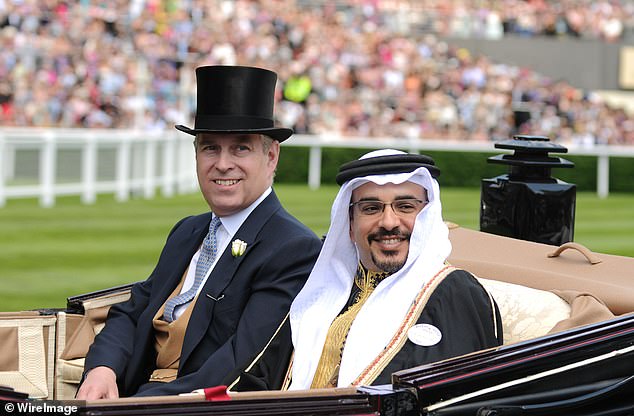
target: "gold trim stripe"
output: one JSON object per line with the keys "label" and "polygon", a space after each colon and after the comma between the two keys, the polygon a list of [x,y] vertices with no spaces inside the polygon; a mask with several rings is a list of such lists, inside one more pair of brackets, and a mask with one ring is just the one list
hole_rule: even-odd
{"label": "gold trim stripe", "polygon": [[361,373],[352,383],[353,386],[366,385],[370,385],[379,375],[387,365],[402,348],[407,339],[407,331],[419,318],[431,295],[439,284],[443,281],[446,276],[458,268],[448,265],[444,267],[434,276],[430,280],[419,293],[412,304],[402,324],[386,347]]}
{"label": "gold trim stripe", "polygon": [[[273,340],[277,335],[286,321],[287,321],[290,314],[290,311],[285,317],[272,336],[264,347],[251,363],[245,368],[244,372],[250,371],[253,367],[259,360],[268,348]],[[227,392],[230,392],[233,387],[240,381],[240,375],[227,387]]]}

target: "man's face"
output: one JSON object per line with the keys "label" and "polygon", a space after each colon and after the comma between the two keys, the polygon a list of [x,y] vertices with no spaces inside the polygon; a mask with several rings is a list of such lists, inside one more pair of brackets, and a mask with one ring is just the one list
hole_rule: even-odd
{"label": "man's face", "polygon": [[[266,138],[259,134],[215,134],[204,133],[196,136],[196,157],[198,181],[203,195],[213,212],[220,216],[231,215],[247,207],[257,199],[272,183],[279,156],[279,142]],[[265,142],[271,143],[267,149]]]}
{"label": "man's face", "polygon": [[[356,243],[359,253],[361,263],[371,271],[384,271],[392,273],[402,268],[406,261],[409,249],[409,241],[417,215],[424,206],[427,197],[425,189],[419,185],[411,182],[405,182],[401,184],[390,184],[380,185],[370,182],[355,189],[352,193],[351,203],[354,203],[350,216],[350,237]],[[381,213],[381,204],[357,204],[364,201],[380,201],[384,203],[392,203],[396,205],[385,205]]]}

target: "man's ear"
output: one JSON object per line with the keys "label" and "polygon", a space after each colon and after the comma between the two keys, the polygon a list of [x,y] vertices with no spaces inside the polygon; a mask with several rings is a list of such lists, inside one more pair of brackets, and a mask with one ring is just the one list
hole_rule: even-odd
{"label": "man's ear", "polygon": [[276,168],[278,163],[280,151],[280,144],[277,140],[273,140],[268,150],[268,155],[269,163],[272,163]]}

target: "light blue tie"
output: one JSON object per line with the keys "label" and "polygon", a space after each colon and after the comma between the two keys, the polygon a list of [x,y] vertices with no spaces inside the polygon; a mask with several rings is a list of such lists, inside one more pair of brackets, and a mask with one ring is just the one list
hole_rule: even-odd
{"label": "light blue tie", "polygon": [[168,322],[172,322],[175,318],[174,311],[176,307],[190,302],[196,295],[200,286],[213,262],[217,253],[217,243],[216,234],[217,230],[221,224],[220,218],[216,216],[212,220],[209,227],[209,231],[203,242],[199,258],[197,262],[194,283],[190,289],[182,293],[167,300],[165,304],[163,319]]}

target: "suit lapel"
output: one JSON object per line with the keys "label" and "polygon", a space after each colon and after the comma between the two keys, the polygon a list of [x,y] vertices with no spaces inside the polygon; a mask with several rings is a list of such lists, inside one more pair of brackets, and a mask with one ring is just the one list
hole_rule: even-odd
{"label": "suit lapel", "polygon": [[195,304],[184,339],[179,368],[183,368],[184,363],[202,338],[213,318],[213,310],[217,300],[221,298],[224,290],[234,277],[236,270],[244,259],[260,241],[259,232],[269,219],[281,206],[273,190],[270,195],[261,202],[247,218],[233,237],[232,241],[239,239],[247,243],[247,247],[244,254],[236,257],[232,256],[230,242],[218,261],[202,289]]}
{"label": "suit lapel", "polygon": [[[131,358],[129,367],[136,370],[126,372],[126,386],[135,386],[148,381],[143,377],[144,373],[141,369],[145,368],[148,357],[153,356],[143,353],[149,348],[154,349],[153,344],[155,337],[153,330],[153,318],[155,314],[178,284],[193,255],[197,250],[207,232],[208,227],[211,220],[211,213],[198,216],[195,220],[179,226],[168,239],[170,245],[170,249],[161,254],[167,257],[158,263],[163,265],[155,273],[166,276],[166,282],[160,287],[153,288],[150,303],[146,309],[143,316],[138,320],[139,324],[136,335],[139,340],[145,340],[145,348],[140,348]],[[157,276],[156,282],[163,280]]]}
{"label": "suit lapel", "polygon": [[153,317],[156,312],[163,304],[181,280],[193,256],[200,246],[208,231],[209,224],[211,220],[211,212],[202,216],[200,220],[193,224],[190,232],[186,232],[179,236],[179,240],[173,242],[178,249],[173,251],[173,258],[171,261],[175,266],[168,281],[159,291],[154,298],[154,303],[151,308]]}

